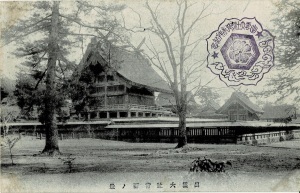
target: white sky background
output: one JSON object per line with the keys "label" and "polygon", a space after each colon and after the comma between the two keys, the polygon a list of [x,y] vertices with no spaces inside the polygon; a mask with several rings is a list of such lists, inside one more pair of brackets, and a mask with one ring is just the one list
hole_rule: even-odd
{"label": "white sky background", "polygon": [[[205,39],[209,36],[212,31],[216,30],[220,23],[224,21],[225,18],[230,18],[255,17],[262,25],[264,29],[268,29],[273,35],[277,36],[272,30],[273,26],[271,20],[274,16],[275,17],[273,13],[275,9],[274,0],[246,0],[242,1],[238,0],[231,0],[229,1],[215,1],[208,11],[212,11],[218,14],[213,14],[209,16],[202,21],[198,23],[193,32],[193,38],[205,37],[203,41],[199,45],[193,57],[200,60],[206,59],[207,55]],[[140,14],[142,21],[142,26],[148,27],[150,17],[149,13],[144,6],[145,2],[136,0],[116,1],[118,3],[124,3],[129,7],[123,11],[123,13],[127,28],[139,25],[139,17],[132,9]],[[205,63],[202,68],[202,72],[198,74],[201,78],[202,85],[215,78],[208,86],[214,87],[222,96],[221,105],[230,96],[234,89],[228,87],[207,68]],[[1,65],[1,70],[4,75],[15,80],[16,78],[17,67],[22,60],[20,59],[16,59],[11,53],[13,50],[13,44],[2,48]],[[171,26],[173,23],[172,16],[177,13],[176,4],[175,0],[171,0],[166,2],[161,2],[159,9],[160,15],[161,13],[160,21],[163,26]],[[146,40],[146,44],[150,45],[149,41],[150,37],[157,48],[162,48],[162,43],[158,41],[150,32],[146,31],[133,34],[131,41],[133,45],[137,46],[145,36]],[[274,67],[269,73],[265,74],[263,80],[256,86],[244,86],[234,87],[235,89],[240,88],[241,91],[258,91],[263,90],[266,83],[270,78],[276,74],[276,70]],[[208,3],[208,1],[200,2],[193,6],[188,18],[189,21],[195,18],[198,14],[203,2]],[[79,61],[82,56],[81,54],[75,53],[71,55]],[[275,101],[275,96],[265,99],[261,99],[259,100],[271,101],[269,102]],[[157,5],[158,1],[149,1],[153,8]],[[287,99],[284,103],[292,103],[293,101]],[[251,98],[252,102],[256,102],[256,98]],[[69,1],[70,2],[63,2],[71,5],[73,3]],[[146,49],[145,44],[140,49]],[[113,1],[104,1],[108,3]]]}

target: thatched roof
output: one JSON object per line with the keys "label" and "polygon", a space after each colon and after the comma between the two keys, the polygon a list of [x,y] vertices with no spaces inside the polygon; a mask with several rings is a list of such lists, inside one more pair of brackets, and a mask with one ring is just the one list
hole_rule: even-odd
{"label": "thatched roof", "polygon": [[296,124],[300,124],[300,119],[299,114],[296,119],[292,120],[292,122],[290,123]]}
{"label": "thatched roof", "polygon": [[80,64],[79,71],[83,70],[85,66],[89,65],[93,65],[100,64],[101,66],[105,66],[108,64],[109,68],[113,69],[122,78],[126,80],[129,84],[138,86],[142,87],[146,87],[151,90],[161,92],[170,92],[170,89],[166,81],[162,79],[162,78],[151,66],[147,59],[137,52],[129,51],[119,47],[111,47],[110,56],[110,65],[103,55],[103,49],[99,48],[99,44],[91,42],[88,47],[84,56]]}
{"label": "thatched roof", "polygon": [[287,118],[291,116],[295,116],[296,114],[296,108],[294,106],[290,105],[281,105],[277,106],[266,106],[264,109],[264,113],[261,118],[262,119],[283,119]]}
{"label": "thatched roof", "polygon": [[263,113],[264,111],[257,105],[250,101],[250,99],[244,94],[240,92],[234,92],[229,99],[225,103],[217,112],[218,113],[222,113],[226,112],[228,107],[233,104],[237,102],[238,103],[248,110],[253,113]]}

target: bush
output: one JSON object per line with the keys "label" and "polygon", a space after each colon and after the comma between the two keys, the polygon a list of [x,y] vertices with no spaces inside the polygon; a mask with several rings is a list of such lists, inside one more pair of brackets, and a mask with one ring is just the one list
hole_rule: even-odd
{"label": "bush", "polygon": [[281,136],[280,135],[279,141],[285,141],[285,139]]}
{"label": "bush", "polygon": [[294,139],[294,135],[295,134],[291,133],[287,135],[286,136],[286,140],[290,140]]}

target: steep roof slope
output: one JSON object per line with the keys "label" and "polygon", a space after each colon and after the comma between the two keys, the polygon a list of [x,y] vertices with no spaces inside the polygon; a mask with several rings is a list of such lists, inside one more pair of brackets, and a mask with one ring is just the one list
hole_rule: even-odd
{"label": "steep roof slope", "polygon": [[120,63],[120,67],[117,71],[121,75],[127,79],[133,82],[150,87],[155,88],[162,90],[165,90],[170,91],[170,89],[166,81],[163,80],[158,74],[151,66],[145,58],[141,55],[137,53],[121,50],[117,50],[113,53],[113,57],[115,56],[119,61],[123,61]]}
{"label": "steep roof slope", "polygon": [[[170,89],[166,81],[162,79],[162,78],[151,66],[147,59],[143,57],[140,53],[129,51],[119,47],[112,47],[110,53],[110,59],[116,63],[113,67],[111,64],[110,68],[112,68],[121,76],[131,83],[140,86],[145,86],[149,89],[156,91],[166,92],[170,92]],[[99,44],[91,42],[88,47],[78,69],[79,74],[83,70],[85,66],[90,65],[96,65],[98,62],[102,65],[107,65],[108,61],[105,60],[103,56],[103,50],[99,49]]]}
{"label": "steep roof slope", "polygon": [[258,113],[262,113],[264,112],[259,106],[255,104],[251,101],[250,100],[246,95],[240,92],[233,92],[231,96],[228,101],[226,101],[224,105],[216,112],[219,113],[223,113],[229,106],[235,102],[238,102],[247,109],[251,112]]}

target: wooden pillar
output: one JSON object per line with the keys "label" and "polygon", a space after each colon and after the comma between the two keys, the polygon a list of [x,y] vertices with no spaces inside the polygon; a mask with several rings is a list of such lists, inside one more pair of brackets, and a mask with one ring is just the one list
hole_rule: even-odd
{"label": "wooden pillar", "polygon": [[127,116],[128,117],[130,118],[131,116],[131,112],[129,110]]}
{"label": "wooden pillar", "polygon": [[120,118],[120,113],[121,112],[117,111],[117,118]]}
{"label": "wooden pillar", "polygon": [[34,131],[33,135],[37,134],[36,133],[36,127],[38,126],[34,125],[34,129],[33,133]]}
{"label": "wooden pillar", "polygon": [[104,93],[105,91],[104,95],[105,93],[104,98],[104,105],[106,108],[107,104],[107,83],[108,85],[107,80],[107,72],[105,72],[105,80],[104,78],[105,84],[105,88],[104,86],[105,90]]}
{"label": "wooden pillar", "polygon": [[143,112],[143,117],[146,117],[145,112]]}
{"label": "wooden pillar", "polygon": [[119,129],[117,127],[116,132],[117,136],[115,137],[117,137],[117,141],[119,141]]}
{"label": "wooden pillar", "polygon": [[87,119],[89,122],[91,115],[90,117],[90,113],[87,113]]}
{"label": "wooden pillar", "polygon": [[135,115],[137,118],[139,115],[139,113],[137,111]]}
{"label": "wooden pillar", "polygon": [[128,104],[129,102],[129,97],[127,93],[124,97],[125,97],[124,100],[125,100],[125,104]]}
{"label": "wooden pillar", "polygon": [[110,114],[111,113],[107,112],[107,118],[110,118]]}
{"label": "wooden pillar", "polygon": [[97,111],[96,114],[96,118],[99,119],[100,118],[99,111]]}
{"label": "wooden pillar", "polygon": [[173,144],[175,140],[174,141],[175,135],[175,129],[174,128],[170,128],[171,132],[171,136],[169,137],[172,139],[170,139]]}

